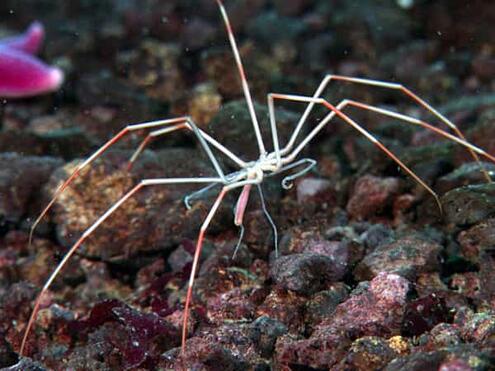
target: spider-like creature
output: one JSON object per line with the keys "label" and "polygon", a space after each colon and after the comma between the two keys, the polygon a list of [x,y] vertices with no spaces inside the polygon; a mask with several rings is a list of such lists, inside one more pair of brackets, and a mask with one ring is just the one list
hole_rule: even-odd
{"label": "spider-like creature", "polygon": [[[88,228],[69,250],[52,273],[35,300],[34,306],[21,343],[20,354],[24,353],[27,340],[36,318],[42,298],[64,266],[85,240],[116,210],[134,195],[145,187],[175,184],[202,184],[206,186],[186,197],[185,201],[186,207],[190,208],[190,200],[195,198],[215,187],[219,186],[220,190],[199,231],[188,286],[183,315],[182,336],[182,351],[186,345],[188,319],[195,277],[198,270],[198,264],[206,232],[222,201],[227,193],[241,189],[234,212],[234,224],[240,228],[242,240],[243,228],[243,218],[253,186],[256,187],[262,201],[262,208],[273,229],[277,249],[277,229],[265,206],[261,185],[267,177],[283,173],[296,168],[300,170],[283,178],[282,187],[289,189],[293,180],[303,175],[316,165],[316,161],[308,158],[298,158],[301,152],[324,127],[337,116],[374,144],[433,196],[441,210],[441,204],[438,196],[428,185],[373,135],[344,112],[347,107],[352,107],[373,112],[430,130],[467,148],[475,160],[479,162],[478,154],[495,163],[495,158],[483,150],[468,142],[456,125],[407,88],[400,84],[369,79],[332,75],[325,76],[313,95],[307,96],[269,93],[267,98],[273,149],[272,153],[267,151],[261,133],[244,68],[228,16],[221,0],[216,0],[226,27],[230,44],[236,63],[259,151],[259,156],[255,161],[246,162],[201,129],[188,117],[182,117],[135,124],[126,127],[83,162],[76,169],[64,183],[59,186],[52,199],[31,227],[30,242],[35,228],[56,200],[78,175],[116,142],[129,133],[149,129],[148,134],[134,153],[129,162],[130,167],[152,139],[179,130],[187,130],[192,132],[207,155],[217,174],[215,177],[161,178],[142,180],[116,202]],[[413,117],[386,109],[351,100],[345,99],[335,105],[320,97],[329,84],[337,81],[384,88],[399,91],[431,114],[453,131],[453,134]],[[281,148],[278,137],[274,103],[278,100],[303,103],[307,105],[286,145]],[[329,113],[302,137],[302,130],[316,104],[327,108]],[[238,170],[228,174],[224,173],[211,148],[213,147],[237,165]],[[490,182],[490,175],[483,170],[485,176]]]}

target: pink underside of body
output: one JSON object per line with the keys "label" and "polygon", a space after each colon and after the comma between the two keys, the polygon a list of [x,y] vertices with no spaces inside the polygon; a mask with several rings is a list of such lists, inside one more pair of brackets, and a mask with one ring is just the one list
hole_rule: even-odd
{"label": "pink underside of body", "polygon": [[236,226],[240,226],[243,222],[243,219],[249,198],[250,192],[252,185],[248,184],[244,186],[237,202],[235,214],[235,221],[234,221]]}

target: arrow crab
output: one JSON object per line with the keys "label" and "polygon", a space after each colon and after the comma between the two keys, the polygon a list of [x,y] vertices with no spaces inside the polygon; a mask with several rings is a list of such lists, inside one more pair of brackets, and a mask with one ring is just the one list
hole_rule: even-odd
{"label": "arrow crab", "polygon": [[[182,351],[186,348],[188,318],[190,309],[195,278],[206,232],[219,207],[227,193],[240,191],[234,213],[234,224],[239,227],[242,239],[244,214],[248,203],[250,194],[255,187],[261,198],[263,210],[274,232],[275,240],[275,249],[277,249],[277,229],[263,201],[262,183],[266,178],[294,170],[282,179],[282,188],[290,189],[293,180],[304,175],[317,164],[315,160],[308,158],[300,158],[302,150],[331,122],[336,118],[350,126],[381,150],[431,195],[441,210],[441,204],[438,195],[390,150],[365,128],[344,112],[346,108],[352,107],[396,119],[410,125],[416,125],[433,132],[465,147],[478,163],[480,155],[495,163],[495,157],[467,141],[457,126],[417,95],[401,84],[370,79],[333,75],[325,76],[312,96],[270,93],[267,97],[273,151],[267,151],[261,132],[250,91],[249,85],[228,15],[221,0],[216,1],[227,31],[229,42],[233,53],[256,140],[259,153],[258,159],[246,162],[196,125],[189,116],[129,125],[112,138],[87,159],[81,163],[65,182],[59,186],[51,200],[31,227],[30,242],[35,228],[61,194],[80,174],[83,169],[89,166],[108,149],[129,133],[146,130],[147,134],[129,161],[129,167],[133,164],[152,139],[180,130],[190,131],[195,137],[206,154],[217,176],[212,177],[199,177],[143,179],[119,199],[88,228],[68,251],[47,280],[37,297],[21,343],[20,354],[24,353],[28,337],[35,321],[44,295],[71,257],[89,236],[122,205],[142,189],[152,186],[162,186],[174,184],[193,184],[202,185],[201,189],[184,198],[185,204],[189,209],[191,200],[216,187],[220,190],[200,228],[196,243],[183,314],[182,335]],[[352,100],[346,99],[334,104],[323,98],[323,94],[328,85],[335,82],[355,84],[394,90],[404,95],[432,115],[449,129],[452,133],[421,120],[402,113]],[[277,122],[274,105],[278,101],[285,101],[307,105],[286,144],[281,146],[277,132]],[[239,170],[225,174],[212,148],[224,155],[236,165]],[[328,110],[326,116],[316,124],[309,122],[308,118],[315,106],[322,106]],[[484,170],[485,177],[490,180],[489,174]],[[310,126],[307,131],[302,131],[306,126]]]}

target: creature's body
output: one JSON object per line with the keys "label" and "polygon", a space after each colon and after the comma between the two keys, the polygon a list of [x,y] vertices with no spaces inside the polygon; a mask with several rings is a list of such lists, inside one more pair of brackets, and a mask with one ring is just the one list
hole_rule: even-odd
{"label": "creature's body", "polygon": [[[74,172],[56,191],[53,198],[33,225],[32,231],[66,187],[79,175],[82,169],[88,166],[106,150],[128,133],[143,130],[151,130],[131,158],[128,165],[131,166],[152,139],[179,130],[188,130],[195,135],[217,173],[217,177],[169,178],[143,179],[111,207],[87,229],[67,253],[48,279],[36,300],[33,311],[25,331],[20,351],[23,354],[29,333],[35,321],[42,297],[66,263],[91,233],[125,202],[144,187],[172,184],[203,184],[203,188],[185,198],[186,207],[190,205],[190,201],[216,186],[221,188],[210,210],[201,226],[196,246],[183,315],[182,340],[182,349],[186,348],[188,317],[195,277],[206,231],[218,208],[227,193],[241,188],[234,215],[234,224],[242,228],[243,217],[253,185],[257,187],[262,201],[262,207],[274,231],[276,248],[276,228],[264,204],[261,186],[265,178],[294,169],[299,170],[286,176],[282,181],[283,188],[290,188],[292,180],[303,175],[317,164],[314,160],[306,158],[299,159],[300,153],[323,128],[337,116],[374,144],[433,196],[441,209],[438,196],[430,187],[372,134],[343,111],[348,107],[358,108],[396,119],[408,124],[420,126],[458,143],[468,149],[477,162],[479,154],[495,162],[495,158],[467,141],[456,126],[427,103],[408,89],[399,84],[360,78],[331,75],[326,75],[312,97],[296,95],[268,94],[268,105],[273,146],[273,152],[268,152],[263,141],[246,77],[234,36],[228,17],[221,0],[216,0],[226,26],[231,46],[236,62],[259,150],[259,158],[251,162],[245,162],[234,153],[196,126],[189,117],[183,117],[129,125],[78,166]],[[418,119],[389,110],[346,99],[334,105],[320,97],[330,82],[345,82],[394,90],[402,93],[434,116],[454,132],[454,135]],[[275,113],[275,103],[278,99],[307,105],[303,113],[287,143],[281,148],[278,137]],[[320,105],[328,109],[327,115],[304,134],[302,129],[315,105]],[[210,146],[237,165],[238,171],[225,175]],[[484,171],[485,176],[490,179],[489,175]]]}

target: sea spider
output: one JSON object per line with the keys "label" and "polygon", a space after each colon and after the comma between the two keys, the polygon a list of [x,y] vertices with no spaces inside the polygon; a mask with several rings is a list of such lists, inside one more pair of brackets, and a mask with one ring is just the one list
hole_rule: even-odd
{"label": "sea spider", "polygon": [[[184,129],[192,132],[207,155],[217,175],[216,177],[167,178],[143,179],[116,202],[88,228],[69,250],[49,277],[37,297],[21,343],[20,354],[24,353],[26,342],[36,318],[42,298],[54,280],[71,257],[92,232],[126,201],[142,189],[148,186],[189,183],[207,185],[184,199],[187,208],[191,199],[216,186],[222,187],[199,230],[188,286],[183,315],[182,336],[181,344],[183,352],[186,345],[188,319],[195,277],[206,231],[226,194],[237,189],[241,189],[235,209],[234,224],[243,231],[243,219],[252,187],[256,186],[261,197],[263,210],[273,229],[277,241],[276,228],[264,205],[261,185],[265,178],[302,166],[302,170],[287,176],[282,181],[282,187],[289,188],[294,179],[303,175],[317,164],[314,160],[306,158],[297,159],[301,152],[311,141],[333,118],[338,117],[375,145],[432,195],[441,209],[440,201],[436,193],[418,176],[372,134],[342,111],[349,106],[369,111],[428,129],[467,148],[475,160],[479,162],[478,154],[495,162],[495,158],[481,149],[468,142],[456,125],[407,88],[400,84],[369,79],[332,75],[325,76],[313,96],[307,96],[269,93],[267,98],[273,149],[272,153],[267,151],[261,134],[248,83],[240,55],[228,16],[221,0],[216,0],[227,30],[228,37],[237,67],[259,151],[259,157],[255,160],[246,162],[201,129],[188,117],[175,118],[130,125],[126,127],[83,162],[76,169],[64,183],[59,186],[52,199],[33,224],[30,235],[30,243],[35,228],[59,196],[83,170],[110,147],[127,134],[140,130],[151,129],[130,160],[128,165],[132,165],[139,155],[153,138]],[[345,82],[395,90],[407,96],[454,131],[454,135],[416,118],[386,109],[351,100],[345,99],[334,105],[321,96],[329,83],[335,81]],[[299,102],[307,105],[286,145],[281,148],[278,137],[274,102],[278,100]],[[296,143],[315,105],[321,105],[330,112]],[[210,146],[213,147],[235,163],[239,170],[228,174],[224,173]],[[486,178],[490,180],[489,173],[483,171]]]}

